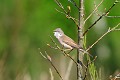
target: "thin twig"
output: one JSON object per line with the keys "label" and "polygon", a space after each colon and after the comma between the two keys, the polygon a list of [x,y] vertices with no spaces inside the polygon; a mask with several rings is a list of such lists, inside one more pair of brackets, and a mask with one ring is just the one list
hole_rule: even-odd
{"label": "thin twig", "polygon": [[[110,16],[106,15],[103,17],[112,18],[120,18],[120,16]],[[101,16],[100,15],[98,12],[98,8],[95,12],[97,16]],[[96,8],[96,4],[94,2],[94,4]],[[106,8],[103,10],[106,11]]]}
{"label": "thin twig", "polygon": [[49,70],[51,78],[50,80],[54,80],[53,72],[52,71],[50,67]]}
{"label": "thin twig", "polygon": [[57,8],[56,11],[60,12],[60,13],[65,15],[68,19],[70,19],[75,23],[77,27],[79,27],[78,24],[78,20],[71,16],[70,13],[67,12],[63,6],[62,3],[61,4],[59,0],[54,0],[59,7],[63,10],[63,12],[58,10]]}
{"label": "thin twig", "polygon": [[[103,17],[112,18],[120,18],[120,16],[110,16],[106,15]],[[97,16],[101,16],[98,12],[98,8],[95,12]],[[94,4],[96,8],[96,4],[94,2]],[[106,7],[104,10],[105,13],[106,9]]]}
{"label": "thin twig", "polygon": [[73,0],[67,0],[70,2],[79,10],[79,8],[75,1]]}
{"label": "thin twig", "polygon": [[66,72],[64,80],[65,78],[65,80],[69,80],[69,77],[71,72],[70,72],[73,65],[73,61],[71,59],[68,65],[67,71]]}
{"label": "thin twig", "polygon": [[62,14],[67,15],[65,13],[55,8],[56,11]]}
{"label": "thin twig", "polygon": [[116,80],[120,79],[120,71],[116,76],[112,77],[112,75],[110,75],[110,80]]}
{"label": "thin twig", "polygon": [[60,13],[65,15],[67,19],[71,19],[76,25],[78,28],[78,22],[77,24],[78,20],[77,19],[71,16],[71,15],[61,11],[60,12],[57,8],[56,11]]}
{"label": "thin twig", "polygon": [[106,16],[104,17],[113,18],[120,18],[120,16]]}
{"label": "thin twig", "polygon": [[59,48],[53,47],[49,44],[46,45],[53,49],[57,49],[56,50]]}
{"label": "thin twig", "polygon": [[52,62],[52,60],[50,56],[48,55],[46,51],[45,52],[46,56],[44,55],[43,54],[40,50],[40,53],[42,57],[50,62],[52,66],[55,70],[59,76],[61,80],[63,80],[63,79],[59,72],[55,66]]}
{"label": "thin twig", "polygon": [[[112,18],[120,18],[120,16],[110,16],[106,15],[103,17]],[[97,16],[100,16],[100,13],[99,15],[98,10],[95,11],[95,12]],[[94,4],[95,6],[96,8],[96,4]],[[105,9],[106,11],[106,8]]]}
{"label": "thin twig", "polygon": [[48,58],[41,53],[43,52],[40,52],[41,56],[46,59]]}
{"label": "thin twig", "polygon": [[84,24],[86,23],[86,22],[94,13],[103,2],[105,0],[101,0],[101,2],[97,5],[99,6],[96,6],[94,10],[93,9],[93,13],[92,11],[91,14],[85,19]]}
{"label": "thin twig", "polygon": [[[95,12],[97,15],[97,16],[101,16],[98,12],[98,7]],[[94,5],[96,9],[97,6],[94,0]],[[106,8],[105,9],[106,11]]]}
{"label": "thin twig", "polygon": [[119,22],[115,27],[114,27],[110,29],[110,27],[107,32],[106,32],[99,38],[97,38],[99,39],[95,41],[86,51],[88,51],[96,44],[105,36],[112,31],[120,30],[120,29],[116,29],[120,24]]}
{"label": "thin twig", "polygon": [[89,27],[88,28],[83,34],[83,36],[95,25],[98,21],[102,19],[102,17],[107,16],[105,15],[109,15],[108,14],[113,7],[118,3],[120,2],[116,0],[110,8],[97,19],[93,24]]}
{"label": "thin twig", "polygon": [[59,0],[54,0],[59,7],[65,12],[63,13],[67,13],[67,12],[64,8],[62,4],[61,4]]}

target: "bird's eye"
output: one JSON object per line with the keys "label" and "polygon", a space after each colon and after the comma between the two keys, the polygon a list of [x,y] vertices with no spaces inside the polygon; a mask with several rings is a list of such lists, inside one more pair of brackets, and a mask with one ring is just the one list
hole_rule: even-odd
{"label": "bird's eye", "polygon": [[60,36],[62,35],[61,33]]}

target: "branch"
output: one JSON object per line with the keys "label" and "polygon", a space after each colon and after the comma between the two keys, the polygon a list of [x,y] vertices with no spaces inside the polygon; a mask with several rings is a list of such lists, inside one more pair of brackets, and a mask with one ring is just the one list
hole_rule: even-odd
{"label": "branch", "polygon": [[116,0],[110,8],[97,19],[93,24],[89,27],[88,28],[83,34],[83,36],[95,25],[98,21],[102,19],[102,17],[108,15],[110,11],[116,4],[120,2],[120,1],[118,1]]}
{"label": "branch", "polygon": [[50,67],[49,70],[51,78],[50,80],[54,80],[53,72],[52,71]]}
{"label": "branch", "polygon": [[113,18],[120,18],[120,16],[106,16],[104,17]]}
{"label": "branch", "polygon": [[52,41],[56,47],[57,48],[51,47],[48,43],[48,46],[54,49],[56,49],[60,50],[63,54],[65,56],[69,57],[76,65],[80,65],[85,67],[86,69],[86,67],[82,62],[78,63],[68,54],[74,49],[70,50],[67,54],[64,50],[65,49],[61,49],[56,43],[51,36],[50,37]]}
{"label": "branch", "polygon": [[79,10],[79,8],[75,1],[73,0],[67,0],[70,2]]}
{"label": "branch", "polygon": [[65,78],[63,79],[68,80],[69,80],[69,77],[71,72],[70,72],[72,68],[73,64],[73,61],[71,59],[68,65],[67,72],[66,70]]}
{"label": "branch", "polygon": [[88,19],[93,15],[98,8],[103,2],[105,0],[101,0],[101,2],[97,5],[99,6],[96,6],[92,13],[85,19],[84,24],[85,24]]}
{"label": "branch", "polygon": [[110,80],[116,80],[120,79],[120,73],[119,73],[114,77],[112,79],[112,75],[110,76]]}
{"label": "branch", "polygon": [[[84,0],[79,0],[79,21],[78,34],[78,45],[82,47],[83,47],[83,38],[85,37],[82,36],[84,28]],[[78,65],[77,66],[77,80],[83,80],[83,72],[84,70],[82,66]],[[80,50],[77,50],[77,60],[78,64],[79,62],[83,63],[83,58],[84,56]]]}
{"label": "branch", "polygon": [[[96,13],[98,17],[99,16],[101,15],[98,13],[98,7],[95,11],[95,15]],[[97,7],[96,3],[94,2],[95,9]],[[106,7],[104,10],[105,13],[106,9]]]}
{"label": "branch", "polygon": [[59,7],[64,11],[62,12],[57,9],[55,10],[63,14],[69,19],[70,19],[75,23],[77,27],[79,27],[78,24],[78,20],[71,16],[70,14],[70,7],[70,5],[68,10],[69,10],[69,11],[67,11],[65,9],[62,4],[62,2],[61,4],[59,0],[54,0]]}
{"label": "branch", "polygon": [[65,12],[63,13],[67,13],[67,12],[64,8],[62,4],[61,4],[59,0],[54,0],[59,7]]}
{"label": "branch", "polygon": [[63,80],[63,79],[59,72],[55,66],[52,62],[52,60],[50,56],[48,55],[46,51],[45,52],[46,56],[44,55],[43,54],[40,50],[40,53],[42,57],[50,62],[53,68],[54,68],[58,75],[61,79],[62,80]]}
{"label": "branch", "polygon": [[[120,18],[120,16],[109,16],[105,15],[104,17],[111,18]],[[101,16],[100,15],[98,12],[98,8],[95,12],[97,16]],[[96,8],[96,4],[94,2],[94,4]],[[105,7],[104,12],[106,9]]]}
{"label": "branch", "polygon": [[[113,31],[120,31],[120,28],[117,27],[120,25],[120,23],[119,23],[114,27],[110,29],[110,27],[107,32],[106,32],[97,40],[85,51],[88,51],[96,44],[105,36],[109,33]],[[118,29],[117,30],[117,28],[118,28]]]}

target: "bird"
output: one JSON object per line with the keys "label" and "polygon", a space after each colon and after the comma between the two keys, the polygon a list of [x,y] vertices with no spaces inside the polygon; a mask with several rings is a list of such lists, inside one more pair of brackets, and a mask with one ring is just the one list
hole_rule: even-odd
{"label": "bird", "polygon": [[90,54],[86,51],[84,50],[83,49],[83,48],[78,45],[75,41],[66,35],[64,33],[61,28],[56,28],[53,33],[54,33],[54,35],[58,40],[62,46],[63,46],[67,49],[69,50],[78,49],[83,52],[86,53]]}

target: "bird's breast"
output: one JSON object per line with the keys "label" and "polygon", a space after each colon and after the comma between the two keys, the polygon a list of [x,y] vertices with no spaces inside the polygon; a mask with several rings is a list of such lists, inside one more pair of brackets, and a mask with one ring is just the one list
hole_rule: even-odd
{"label": "bird's breast", "polygon": [[60,40],[59,41],[65,48],[69,49],[73,49],[71,46],[65,43]]}

